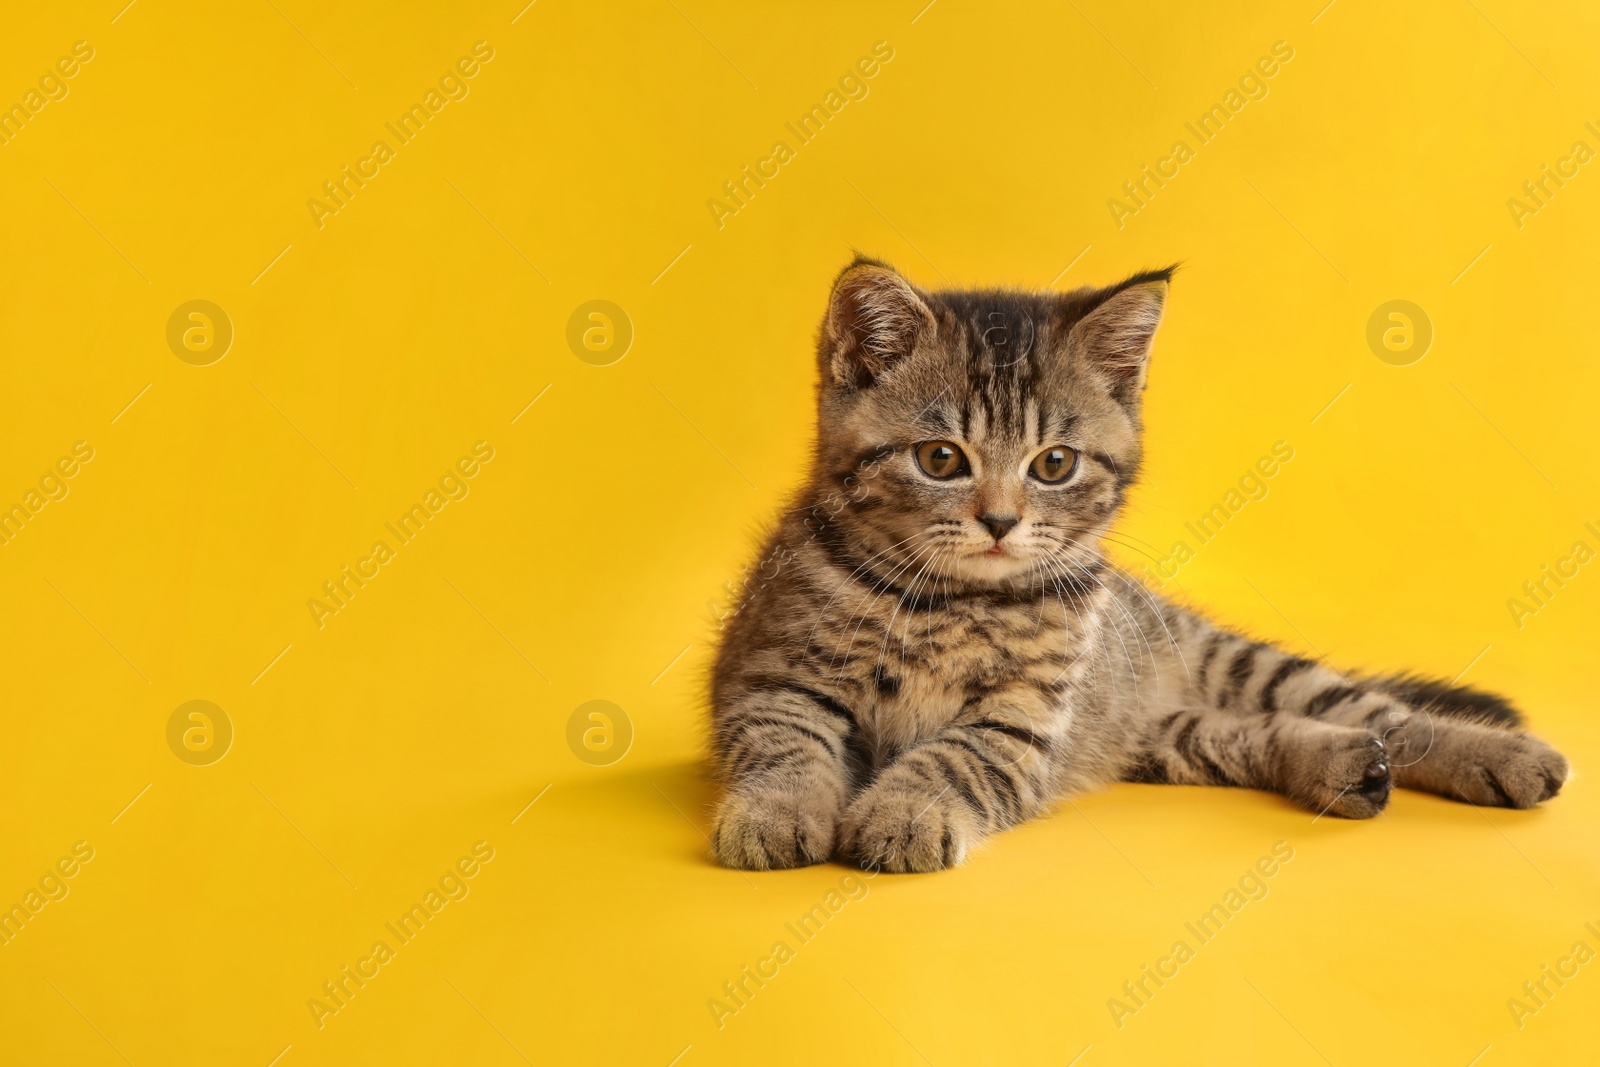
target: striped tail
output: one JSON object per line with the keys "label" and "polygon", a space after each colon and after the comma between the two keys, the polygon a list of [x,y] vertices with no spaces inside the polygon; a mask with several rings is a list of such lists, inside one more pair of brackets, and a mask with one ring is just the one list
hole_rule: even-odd
{"label": "striped tail", "polygon": [[1482,690],[1410,674],[1373,678],[1372,683],[1382,690],[1420,710],[1449,717],[1507,729],[1520,729],[1524,723],[1523,715],[1506,698]]}

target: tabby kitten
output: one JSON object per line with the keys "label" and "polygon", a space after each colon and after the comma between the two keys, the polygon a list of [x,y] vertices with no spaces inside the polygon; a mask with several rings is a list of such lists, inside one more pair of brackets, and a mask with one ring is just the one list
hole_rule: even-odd
{"label": "tabby kitten", "polygon": [[1142,586],[1108,560],[1100,547],[1141,464],[1141,390],[1172,271],[1148,271],[1106,288],[1055,293],[921,291],[884,264],[859,258],[837,277],[820,333],[817,445],[808,483],[768,540],[718,652],[712,692],[716,761],[724,788],[712,841],[718,859],[733,868],[770,869],[822,862],[837,853],[869,868],[922,872],[956,865],[988,835],[1041,813],[1057,796],[1117,781],[1241,786],[1279,792],[1312,811],[1365,819],[1383,811],[1396,784],[1478,804],[1527,808],[1557,794],[1569,771],[1562,755],[1519,729],[1521,717],[1504,699],[1471,689],[1406,677],[1358,677],[1226,630]]}

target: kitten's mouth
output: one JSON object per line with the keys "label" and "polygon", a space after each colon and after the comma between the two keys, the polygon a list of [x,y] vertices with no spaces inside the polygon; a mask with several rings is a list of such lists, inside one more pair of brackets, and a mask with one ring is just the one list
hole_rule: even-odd
{"label": "kitten's mouth", "polygon": [[996,557],[1006,555],[1006,548],[998,542],[984,550],[983,555]]}

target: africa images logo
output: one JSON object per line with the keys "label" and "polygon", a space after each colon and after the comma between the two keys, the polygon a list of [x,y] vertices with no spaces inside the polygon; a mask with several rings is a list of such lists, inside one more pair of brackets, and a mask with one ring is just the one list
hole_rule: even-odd
{"label": "africa images logo", "polygon": [[312,197],[307,200],[307,207],[318,230],[324,229],[326,217],[337,215],[368,182],[378,177],[383,167],[398,157],[397,146],[405,146],[421,134],[424,128],[439,115],[450,102],[464,100],[470,93],[469,79],[474,78],[495,56],[495,50],[485,40],[474,43],[470,55],[460,57],[438,80],[437,88],[430,87],[419,103],[415,103],[393,123],[385,123],[385,127],[395,139],[395,147],[381,139],[373,143],[369,155],[358,159],[354,165],[344,164],[341,173],[323,183],[323,199]]}

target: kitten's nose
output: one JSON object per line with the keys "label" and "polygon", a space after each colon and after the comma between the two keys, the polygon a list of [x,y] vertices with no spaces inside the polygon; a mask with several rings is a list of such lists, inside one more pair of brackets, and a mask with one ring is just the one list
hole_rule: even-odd
{"label": "kitten's nose", "polygon": [[993,514],[984,514],[977,517],[979,521],[988,529],[997,542],[1005,537],[1007,533],[1017,525],[1020,520],[1018,516],[1001,516]]}

